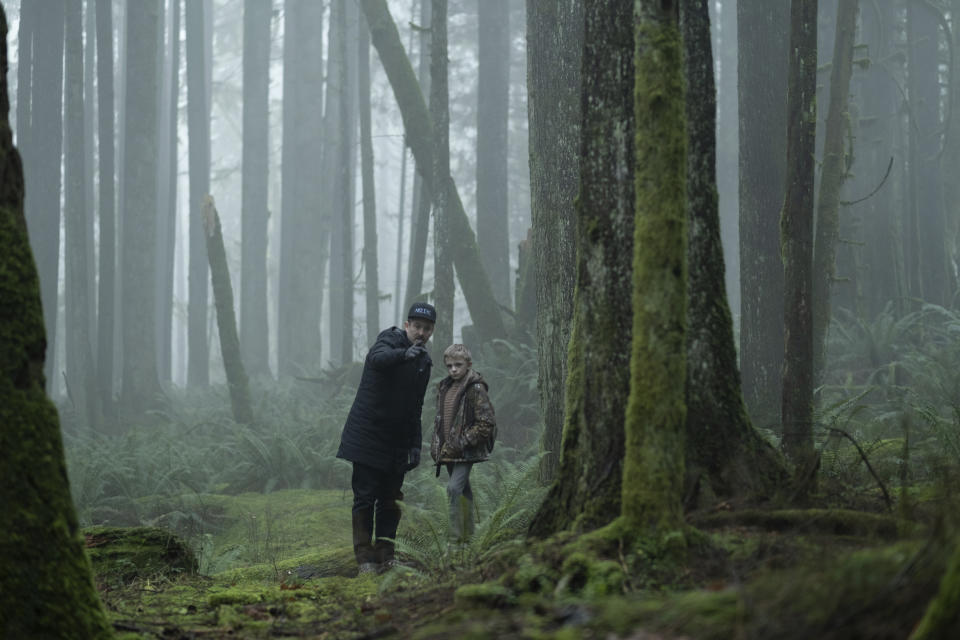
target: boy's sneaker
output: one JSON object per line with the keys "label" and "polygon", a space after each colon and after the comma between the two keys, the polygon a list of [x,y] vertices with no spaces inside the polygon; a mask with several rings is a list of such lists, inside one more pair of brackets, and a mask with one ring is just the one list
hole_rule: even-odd
{"label": "boy's sneaker", "polygon": [[378,573],[378,565],[373,562],[366,562],[360,564],[358,568],[358,575],[367,574],[373,574]]}

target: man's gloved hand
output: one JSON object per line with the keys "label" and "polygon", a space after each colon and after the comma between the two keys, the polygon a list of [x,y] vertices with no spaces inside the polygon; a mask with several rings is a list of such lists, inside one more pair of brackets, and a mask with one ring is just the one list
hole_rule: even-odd
{"label": "man's gloved hand", "polygon": [[421,456],[421,450],[419,446],[417,447],[412,447],[408,450],[406,470],[408,471],[411,470],[419,465]]}
{"label": "man's gloved hand", "polygon": [[421,345],[412,345],[405,351],[404,356],[404,360],[412,360],[423,354],[427,353],[427,350]]}

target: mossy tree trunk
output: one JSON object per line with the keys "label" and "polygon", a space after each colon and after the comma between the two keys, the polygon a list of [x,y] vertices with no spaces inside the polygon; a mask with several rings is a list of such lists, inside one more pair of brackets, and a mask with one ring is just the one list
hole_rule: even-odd
{"label": "mossy tree trunk", "polygon": [[453,342],[454,329],[453,324],[455,286],[451,247],[451,227],[450,190],[445,177],[450,175],[449,122],[448,70],[447,59],[447,0],[431,0],[431,50],[430,113],[433,124],[431,184],[435,185],[432,192],[434,223],[434,286],[433,295],[438,318],[434,343],[440,352]]}
{"label": "mossy tree trunk", "polygon": [[235,421],[239,423],[251,423],[253,418],[249,389],[248,377],[243,363],[235,316],[233,293],[219,218],[212,196],[206,197],[202,214],[206,240],[206,251],[209,259],[212,287],[214,295],[221,352],[231,400],[232,411]]}
{"label": "mossy tree trunk", "polygon": [[692,499],[706,483],[714,495],[726,498],[734,496],[770,496],[787,477],[779,455],[753,428],[743,403],[732,322],[726,290],[716,182],[716,109],[708,7],[708,0],[681,0],[680,17],[684,46],[687,142],[686,213],[687,227],[686,406],[687,495]]}
{"label": "mossy tree trunk", "polygon": [[579,190],[577,201],[577,240],[576,278],[565,397],[565,421],[557,476],[531,525],[531,534],[542,537],[563,529],[590,530],[606,524],[619,515],[624,444],[624,418],[630,386],[630,341],[633,314],[631,301],[635,203],[634,196],[634,40],[632,4],[618,0],[595,0],[585,3],[583,67],[592,71],[582,77],[582,135]]}
{"label": "mossy tree trunk", "polygon": [[[360,0],[360,4],[371,30],[372,38],[400,109],[407,141],[412,151],[427,191],[433,190],[428,176],[432,161],[433,124],[421,91],[385,0]],[[483,340],[506,337],[506,332],[503,317],[479,255],[475,236],[465,212],[456,185],[451,176],[446,177],[449,193],[451,221],[451,250],[458,280],[465,297],[471,317]]]}
{"label": "mossy tree trunk", "polygon": [[957,545],[948,563],[941,580],[939,591],[930,602],[923,617],[909,637],[909,640],[947,640],[957,637],[957,632],[960,627],[960,583],[960,545]]}
{"label": "mossy tree trunk", "polygon": [[632,301],[633,305],[629,395],[625,425],[626,445],[622,486],[622,517],[628,528],[658,535],[683,528],[682,505],[686,408],[683,383],[686,373],[685,325],[686,321],[686,141],[683,54],[679,23],[679,1],[635,0],[635,78],[634,105],[636,117],[635,229],[633,246]]}
{"label": "mossy tree trunk", "polygon": [[825,356],[825,343],[831,315],[831,291],[836,269],[836,254],[840,223],[839,217],[841,188],[846,178],[847,160],[845,133],[848,129],[847,105],[851,79],[859,2],[855,0],[839,0],[837,11],[836,28],[830,79],[829,101],[825,127],[823,157],[816,217],[816,232],[813,261],[813,337],[814,376],[820,376]]}
{"label": "mossy tree trunk", "polygon": [[360,141],[364,238],[363,243],[363,259],[366,289],[365,295],[366,311],[367,344],[373,345],[380,330],[378,245],[374,172],[374,156],[372,140],[371,121],[370,34],[364,18],[360,17],[358,48],[358,108],[360,124]]}
{"label": "mossy tree trunk", "polygon": [[783,272],[780,266],[778,215],[784,202],[785,158],[780,144],[771,144],[771,140],[781,140],[787,127],[785,106],[788,46],[789,4],[786,0],[737,0],[738,25],[739,189],[740,216],[739,220],[741,292],[740,327],[740,354],[744,398],[754,424],[771,429],[779,423],[780,377],[783,355]]}
{"label": "mossy tree trunk", "polygon": [[795,465],[803,483],[811,472],[816,453],[813,444],[812,418],[813,402],[812,281],[816,102],[817,38],[817,0],[792,0],[787,112],[787,189],[781,215],[781,240],[784,278],[784,351],[782,381],[781,421],[784,451]]}
{"label": "mossy tree trunk", "polygon": [[540,450],[547,452],[540,465],[540,479],[545,484],[552,482],[558,468],[564,417],[564,390],[567,374],[567,357],[575,280],[575,200],[579,183],[581,58],[583,53],[584,6],[580,0],[527,0],[527,15],[529,152],[530,156],[532,235],[536,289],[536,336],[538,352],[538,384],[541,414],[545,425]]}
{"label": "mossy tree trunk", "polygon": [[87,218],[94,213],[87,210],[85,185],[84,88],[82,5],[69,3],[66,12],[65,45],[65,155],[64,162],[65,286],[65,317],[66,375],[70,397],[79,424],[87,428],[95,428],[99,422],[98,400],[91,339],[90,299],[93,295],[88,278],[88,256],[86,244]]}
{"label": "mossy tree trunk", "polygon": [[4,470],[0,486],[0,530],[0,638],[109,638],[113,634],[97,595],[70,494],[57,412],[45,392],[43,371],[46,342],[37,268],[29,244],[23,207],[24,189],[21,160],[13,142],[8,118],[6,17],[0,8],[0,190],[0,333],[0,450],[0,467]]}

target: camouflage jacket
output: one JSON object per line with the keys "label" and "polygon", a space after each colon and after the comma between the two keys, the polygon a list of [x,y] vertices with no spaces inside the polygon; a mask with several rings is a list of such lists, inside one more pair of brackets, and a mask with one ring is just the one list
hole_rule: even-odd
{"label": "camouflage jacket", "polygon": [[[445,394],[454,381],[448,376],[438,384],[437,401],[437,411],[431,448],[431,456],[436,463],[465,462],[478,462],[487,460],[493,448],[497,430],[494,409],[487,392],[488,386],[479,373],[470,370],[459,392],[455,405],[451,428],[445,429],[443,423],[443,410]],[[446,431],[452,434],[448,442],[445,436]]]}

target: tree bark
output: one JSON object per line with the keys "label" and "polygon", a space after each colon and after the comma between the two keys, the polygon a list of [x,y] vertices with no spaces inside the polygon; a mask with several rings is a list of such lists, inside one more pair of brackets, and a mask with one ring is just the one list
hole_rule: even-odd
{"label": "tree bark", "polygon": [[206,33],[206,2],[194,0],[185,3],[187,86],[188,103],[187,110],[189,141],[188,153],[189,189],[189,262],[188,285],[188,387],[205,387],[209,382],[209,343],[207,335],[208,297],[207,259],[201,211],[203,200],[210,192],[210,103],[207,83],[206,52],[210,46]]}
{"label": "tree bark", "polygon": [[111,638],[113,633],[94,586],[70,493],[57,411],[45,392],[43,372],[46,343],[38,275],[27,235],[27,223],[23,211],[24,189],[21,157],[13,146],[6,78],[8,63],[6,45],[7,27],[5,13],[0,9],[0,100],[0,224],[0,296],[0,414],[0,466],[4,471],[4,480],[0,485],[0,525],[4,533],[0,538],[0,636],[7,638]]}
{"label": "tree bark", "polygon": [[[337,97],[340,103],[340,113],[341,143],[339,147],[338,174],[336,196],[339,225],[338,234],[339,240],[331,253],[332,263],[341,265],[338,270],[331,269],[331,300],[335,301],[335,306],[331,305],[331,316],[337,315],[336,322],[339,327],[339,363],[345,364],[353,361],[354,285],[355,163],[356,156],[354,151],[357,123],[355,117],[357,105],[357,68],[356,51],[350,45],[356,42],[358,13],[353,2],[344,1],[341,12],[342,27],[340,44],[341,52],[341,91]],[[337,335],[338,331],[334,329],[331,334]]]}
{"label": "tree bark", "polygon": [[358,28],[358,94],[359,110],[364,236],[363,258],[366,280],[366,309],[367,344],[373,345],[380,330],[379,295],[379,270],[373,150],[371,124],[370,34],[365,19],[361,19]]}
{"label": "tree bark", "polygon": [[[402,302],[401,313],[406,313],[408,307],[423,296],[423,275],[426,256],[432,195],[427,191],[423,177],[427,172],[432,171],[432,165],[422,166],[414,153],[415,166],[412,205],[412,214],[409,264],[405,298]],[[428,100],[430,89],[430,64],[431,36],[428,26],[431,22],[431,0],[420,0],[420,18],[418,68],[416,75],[423,99]],[[405,145],[410,146],[409,133],[405,132]]]}
{"label": "tree bark", "polygon": [[[944,213],[947,223],[945,235],[946,241],[946,258],[947,264],[957,263],[960,259],[960,182],[954,178],[960,171],[960,25],[955,21],[951,33],[950,83],[947,89],[949,95],[946,132],[944,139],[944,149],[940,162],[939,170],[943,192]],[[960,17],[960,0],[951,0],[951,15]],[[958,285],[956,277],[951,274],[948,284],[948,291],[956,291]]]}
{"label": "tree bark", "polygon": [[99,424],[96,384],[91,345],[91,319],[89,313],[89,300],[93,293],[89,288],[87,262],[87,220],[85,181],[84,109],[83,82],[84,78],[83,51],[82,4],[69,2],[66,9],[65,34],[66,69],[65,96],[65,151],[64,172],[65,192],[64,196],[66,303],[65,316],[66,376],[69,394],[79,423],[82,427],[93,428]]}
{"label": "tree bark", "polygon": [[630,343],[633,324],[631,299],[635,208],[634,41],[632,4],[613,0],[595,0],[585,3],[583,67],[592,71],[582,77],[580,179],[577,206],[577,236],[576,285],[568,360],[565,417],[558,473],[529,530],[536,537],[566,529],[587,531],[606,524],[620,514],[624,442],[624,419],[630,388]]}
{"label": "tree bark", "polygon": [[634,15],[636,28],[635,57],[635,175],[636,213],[633,248],[632,291],[633,310],[629,394],[625,424],[625,449],[622,488],[622,515],[629,529],[659,535],[684,528],[682,508],[686,409],[683,386],[676,383],[686,377],[685,325],[686,321],[686,147],[683,52],[679,24],[679,2],[659,0],[636,0]]}
{"label": "tree bark", "polygon": [[504,306],[511,307],[510,288],[510,250],[508,204],[508,136],[510,45],[510,0],[477,0],[478,24],[477,119],[477,161],[476,165],[477,241],[496,299]]}
{"label": "tree bark", "polygon": [[326,251],[320,246],[321,224],[322,181],[316,176],[316,161],[323,153],[323,116],[320,107],[323,103],[323,5],[309,0],[289,0],[285,3],[282,168],[282,219],[277,324],[278,372],[283,375],[302,375],[320,366],[321,350],[320,317],[324,266],[320,263]]}
{"label": "tree bark", "polygon": [[798,479],[802,484],[812,471],[816,454],[813,442],[812,420],[813,400],[812,283],[814,195],[817,45],[817,0],[792,0],[787,112],[787,189],[781,215],[781,237],[784,279],[784,345],[781,416],[784,451],[797,468]]}
{"label": "tree bark", "polygon": [[128,415],[136,416],[154,405],[160,388],[157,373],[157,351],[155,341],[156,228],[158,143],[157,134],[158,37],[161,3],[157,0],[130,4],[127,9],[126,44],[127,56],[125,98],[124,149],[123,161],[124,171],[122,242],[121,249],[123,377],[122,382],[122,403]]}
{"label": "tree bark", "polygon": [[783,204],[786,164],[782,149],[769,141],[781,139],[787,126],[785,105],[788,51],[789,4],[785,1],[755,0],[739,0],[737,4],[738,18],[738,49],[740,177],[739,194],[740,216],[740,289],[750,294],[741,296],[740,351],[744,398],[754,423],[771,429],[779,423],[780,379],[783,357],[783,272],[781,268],[778,215]]}
{"label": "tree bark", "polygon": [[431,59],[430,114],[433,125],[431,183],[436,186],[432,189],[434,224],[434,282],[433,295],[438,320],[433,342],[440,351],[453,342],[454,301],[455,289],[453,266],[451,255],[451,220],[449,187],[445,177],[450,175],[448,71],[447,58],[447,0],[432,0],[431,19]]}
{"label": "tree bark", "polygon": [[245,363],[253,375],[270,375],[268,344],[267,300],[267,228],[269,213],[267,205],[268,187],[269,133],[268,110],[270,41],[271,37],[272,0],[244,0],[244,20],[242,150],[241,216],[242,228],[240,317],[240,339]]}
{"label": "tree bark", "polygon": [[208,256],[223,362],[231,400],[232,413],[236,422],[245,424],[253,421],[248,379],[241,352],[236,323],[232,288],[219,217],[212,197],[207,195],[202,212],[206,243],[206,252]]}
{"label": "tree bark", "polygon": [[581,61],[583,49],[584,4],[578,0],[527,0],[529,157],[531,184],[531,207],[537,315],[536,328],[539,400],[544,429],[540,447],[545,454],[540,465],[540,481],[547,485],[554,479],[558,465],[564,418],[564,391],[567,375],[567,357],[575,280],[575,200],[579,182]]}
{"label": "tree bark", "polygon": [[116,182],[115,173],[113,29],[112,8],[110,0],[96,0],[95,7],[96,12],[98,153],[99,165],[98,187],[99,227],[99,283],[97,323],[97,383],[104,414],[111,414],[114,400],[113,390],[116,286],[116,245],[117,241],[116,222],[115,189]]}
{"label": "tree bark", "polygon": [[161,114],[161,146],[158,189],[158,285],[157,289],[158,329],[157,333],[159,370],[161,381],[169,384],[171,380],[172,364],[172,341],[173,301],[177,206],[177,140],[179,89],[180,26],[180,4],[178,0],[173,0],[170,6],[170,16],[168,30],[168,57],[164,68],[166,76],[163,80],[163,87],[159,109]]}
{"label": "tree bark", "polygon": [[753,428],[743,403],[731,315],[727,300],[716,177],[716,109],[707,0],[681,0],[680,19],[684,44],[687,142],[686,203],[687,238],[686,383],[686,468],[688,505],[707,484],[713,495],[723,498],[736,496],[769,497],[786,479],[785,470],[776,452]]}
{"label": "tree bark", "polygon": [[[432,122],[421,92],[385,0],[361,0],[360,4],[370,26],[373,41],[392,87],[400,109],[407,138],[422,176],[426,167],[432,166],[431,142],[434,134]],[[506,331],[501,313],[480,258],[474,234],[452,177],[448,176],[447,181],[450,196],[452,252],[458,280],[463,291],[471,317],[483,340],[506,337]],[[431,185],[426,183],[426,188],[430,191]]]}
{"label": "tree bark", "polygon": [[847,109],[852,71],[858,9],[858,0],[840,0],[837,9],[836,28],[830,82],[830,96],[825,127],[823,156],[816,219],[816,237],[814,243],[812,301],[814,375],[818,378],[823,368],[826,338],[831,318],[831,286],[835,278],[837,245],[840,225],[839,215],[841,190],[847,174],[846,133],[848,116]]}
{"label": "tree bark", "polygon": [[34,9],[35,27],[33,42],[34,48],[31,112],[31,123],[38,125],[33,128],[29,140],[30,144],[27,183],[33,186],[26,213],[31,232],[30,240],[40,278],[44,317],[49,353],[44,365],[47,384],[53,385],[52,376],[57,350],[56,334],[58,307],[58,284],[61,216],[60,207],[62,147],[63,60],[65,0],[52,0],[48,2],[37,3]]}

